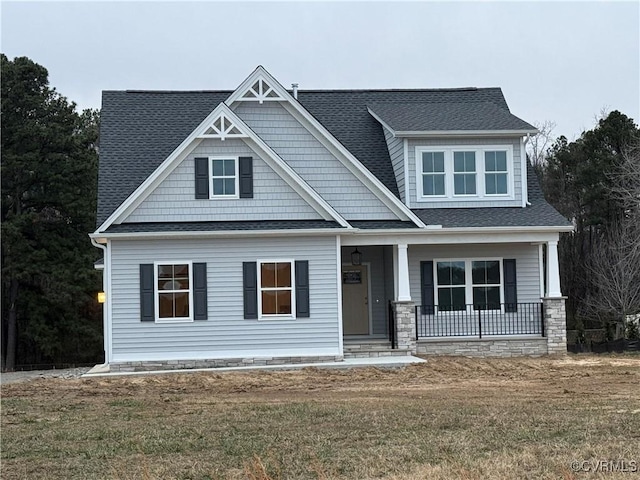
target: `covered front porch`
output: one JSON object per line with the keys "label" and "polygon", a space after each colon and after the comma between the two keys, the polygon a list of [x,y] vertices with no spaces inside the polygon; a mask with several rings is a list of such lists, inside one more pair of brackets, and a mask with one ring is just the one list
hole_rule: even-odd
{"label": "covered front porch", "polygon": [[[343,342],[345,355],[378,351],[388,355],[406,353],[495,356],[538,355],[566,352],[566,334],[564,300],[560,292],[557,253],[557,240],[537,241],[505,241],[501,243],[460,242],[455,244],[442,242],[420,243],[393,243],[390,238],[354,237],[345,237],[341,247],[341,291]],[[365,244],[364,240],[384,241],[377,244]]]}

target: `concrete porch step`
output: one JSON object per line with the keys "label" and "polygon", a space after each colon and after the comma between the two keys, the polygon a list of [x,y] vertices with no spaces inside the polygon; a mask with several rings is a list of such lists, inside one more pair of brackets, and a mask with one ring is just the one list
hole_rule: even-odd
{"label": "concrete porch step", "polygon": [[367,358],[390,357],[394,357],[411,355],[410,351],[393,349],[389,341],[370,341],[368,342],[345,342],[343,346],[344,358]]}

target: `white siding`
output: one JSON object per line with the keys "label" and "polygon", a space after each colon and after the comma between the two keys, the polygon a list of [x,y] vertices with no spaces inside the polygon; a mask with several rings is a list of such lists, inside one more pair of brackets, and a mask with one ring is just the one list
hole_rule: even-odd
{"label": "white siding", "polygon": [[518,303],[540,302],[540,280],[538,260],[538,247],[533,245],[519,244],[507,244],[495,245],[479,244],[477,245],[436,245],[432,246],[414,245],[409,245],[409,270],[412,300],[418,305],[422,304],[421,293],[420,262],[444,258],[489,258],[516,259],[517,291]]}
{"label": "white siding", "polygon": [[403,140],[393,136],[384,126],[383,128],[385,138],[388,148],[401,200],[406,203],[404,160],[404,142]]}
{"label": "white siding", "polygon": [[[408,197],[407,205],[411,208],[450,208],[522,206],[521,152],[519,138],[475,138],[469,139],[432,138],[428,139],[410,139],[408,147],[408,162],[409,166]],[[444,146],[444,147],[458,145],[504,145],[513,147],[513,167],[511,171],[514,182],[514,198],[501,200],[495,199],[482,199],[463,201],[449,201],[445,199],[441,201],[418,201],[416,186],[416,147]]]}
{"label": "white siding", "polygon": [[[266,238],[219,240],[170,240],[112,241],[112,341],[113,361],[129,361],[144,360],[273,356],[339,355],[337,288],[337,257],[335,237],[303,238]],[[157,261],[180,261],[207,262],[208,304],[208,320],[187,323],[140,322],[139,264]],[[311,318],[277,320],[244,320],[243,315],[243,262],[261,259],[309,260],[310,303]]]}
{"label": "white siding", "polygon": [[[140,205],[124,222],[226,221],[243,220],[296,220],[321,219],[320,215],[307,203],[250,148],[240,139],[204,139],[176,168]],[[205,157],[211,155],[253,156],[254,180],[254,199],[195,199],[194,174],[194,157]]]}
{"label": "white siding", "polygon": [[255,102],[242,102],[234,111],[315,190],[336,210],[348,220],[356,220],[397,219],[398,217],[385,206],[365,185],[362,181],[353,174],[289,113],[277,102],[266,102],[260,105]]}

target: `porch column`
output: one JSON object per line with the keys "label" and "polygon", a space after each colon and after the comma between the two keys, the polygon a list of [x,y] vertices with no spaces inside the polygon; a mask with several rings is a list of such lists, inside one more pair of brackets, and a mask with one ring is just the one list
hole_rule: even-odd
{"label": "porch column", "polygon": [[562,296],[560,285],[558,250],[558,240],[547,241],[547,288],[546,295],[543,299],[543,308],[545,332],[547,339],[547,346],[548,354],[566,355],[566,310],[565,303],[566,297]]}
{"label": "porch column", "polygon": [[409,278],[408,255],[408,248],[407,244],[397,244],[397,295],[396,300],[399,302],[410,302],[411,300]]}
{"label": "porch column", "polygon": [[558,241],[547,241],[547,288],[546,297],[553,298],[563,297],[562,296],[560,285],[558,250]]}

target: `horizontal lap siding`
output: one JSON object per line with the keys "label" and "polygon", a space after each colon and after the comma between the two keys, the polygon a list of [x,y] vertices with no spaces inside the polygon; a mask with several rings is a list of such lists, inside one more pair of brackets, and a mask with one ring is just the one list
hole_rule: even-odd
{"label": "horizontal lap siding", "polygon": [[373,193],[292,116],[280,105],[274,102],[266,102],[261,105],[251,102],[243,102],[234,111],[315,190],[336,210],[348,220],[398,219]]}
{"label": "horizontal lap siding", "polygon": [[[485,138],[467,139],[436,138],[432,139],[410,139],[408,147],[409,181],[408,179],[409,207],[414,208],[454,208],[522,206],[522,198],[521,164],[520,143],[519,139],[505,138]],[[503,145],[513,147],[513,168],[515,195],[514,199],[502,200],[483,199],[464,201],[459,201],[417,202],[416,174],[416,147],[445,146],[456,146],[458,145]]]}
{"label": "horizontal lap siding", "polygon": [[540,282],[537,246],[521,244],[504,244],[492,245],[481,244],[477,245],[437,245],[431,246],[409,245],[409,269],[412,299],[417,305],[421,305],[421,295],[420,262],[436,259],[447,258],[473,259],[478,258],[515,258],[517,271],[517,297],[519,303],[528,303],[540,301]]}
{"label": "horizontal lap siding", "polygon": [[[191,358],[192,352],[208,352],[210,358],[226,356],[226,352],[249,351],[256,356],[270,355],[285,351],[307,352],[312,356],[314,349],[332,350],[338,355],[338,318],[336,270],[337,266],[335,237],[321,238],[202,240],[113,241],[112,246],[112,347],[115,360],[133,356],[156,356]],[[180,261],[207,262],[208,308],[208,320],[188,323],[157,323],[140,321],[139,276],[139,264],[157,261]],[[310,318],[287,320],[244,320],[243,315],[243,300],[242,263],[261,259],[267,260],[282,259],[309,260]]]}
{"label": "horizontal lap siding", "polygon": [[[197,221],[271,220],[296,220],[321,219],[320,215],[310,206],[250,148],[241,139],[227,139],[223,141],[216,139],[205,139],[154,191],[124,222]],[[205,157],[211,155],[253,156],[254,198],[197,200],[194,191],[194,157]]]}
{"label": "horizontal lap siding", "polygon": [[406,202],[405,191],[404,155],[404,144],[403,140],[393,136],[384,126],[383,129],[390,156],[397,184],[402,201]]}

